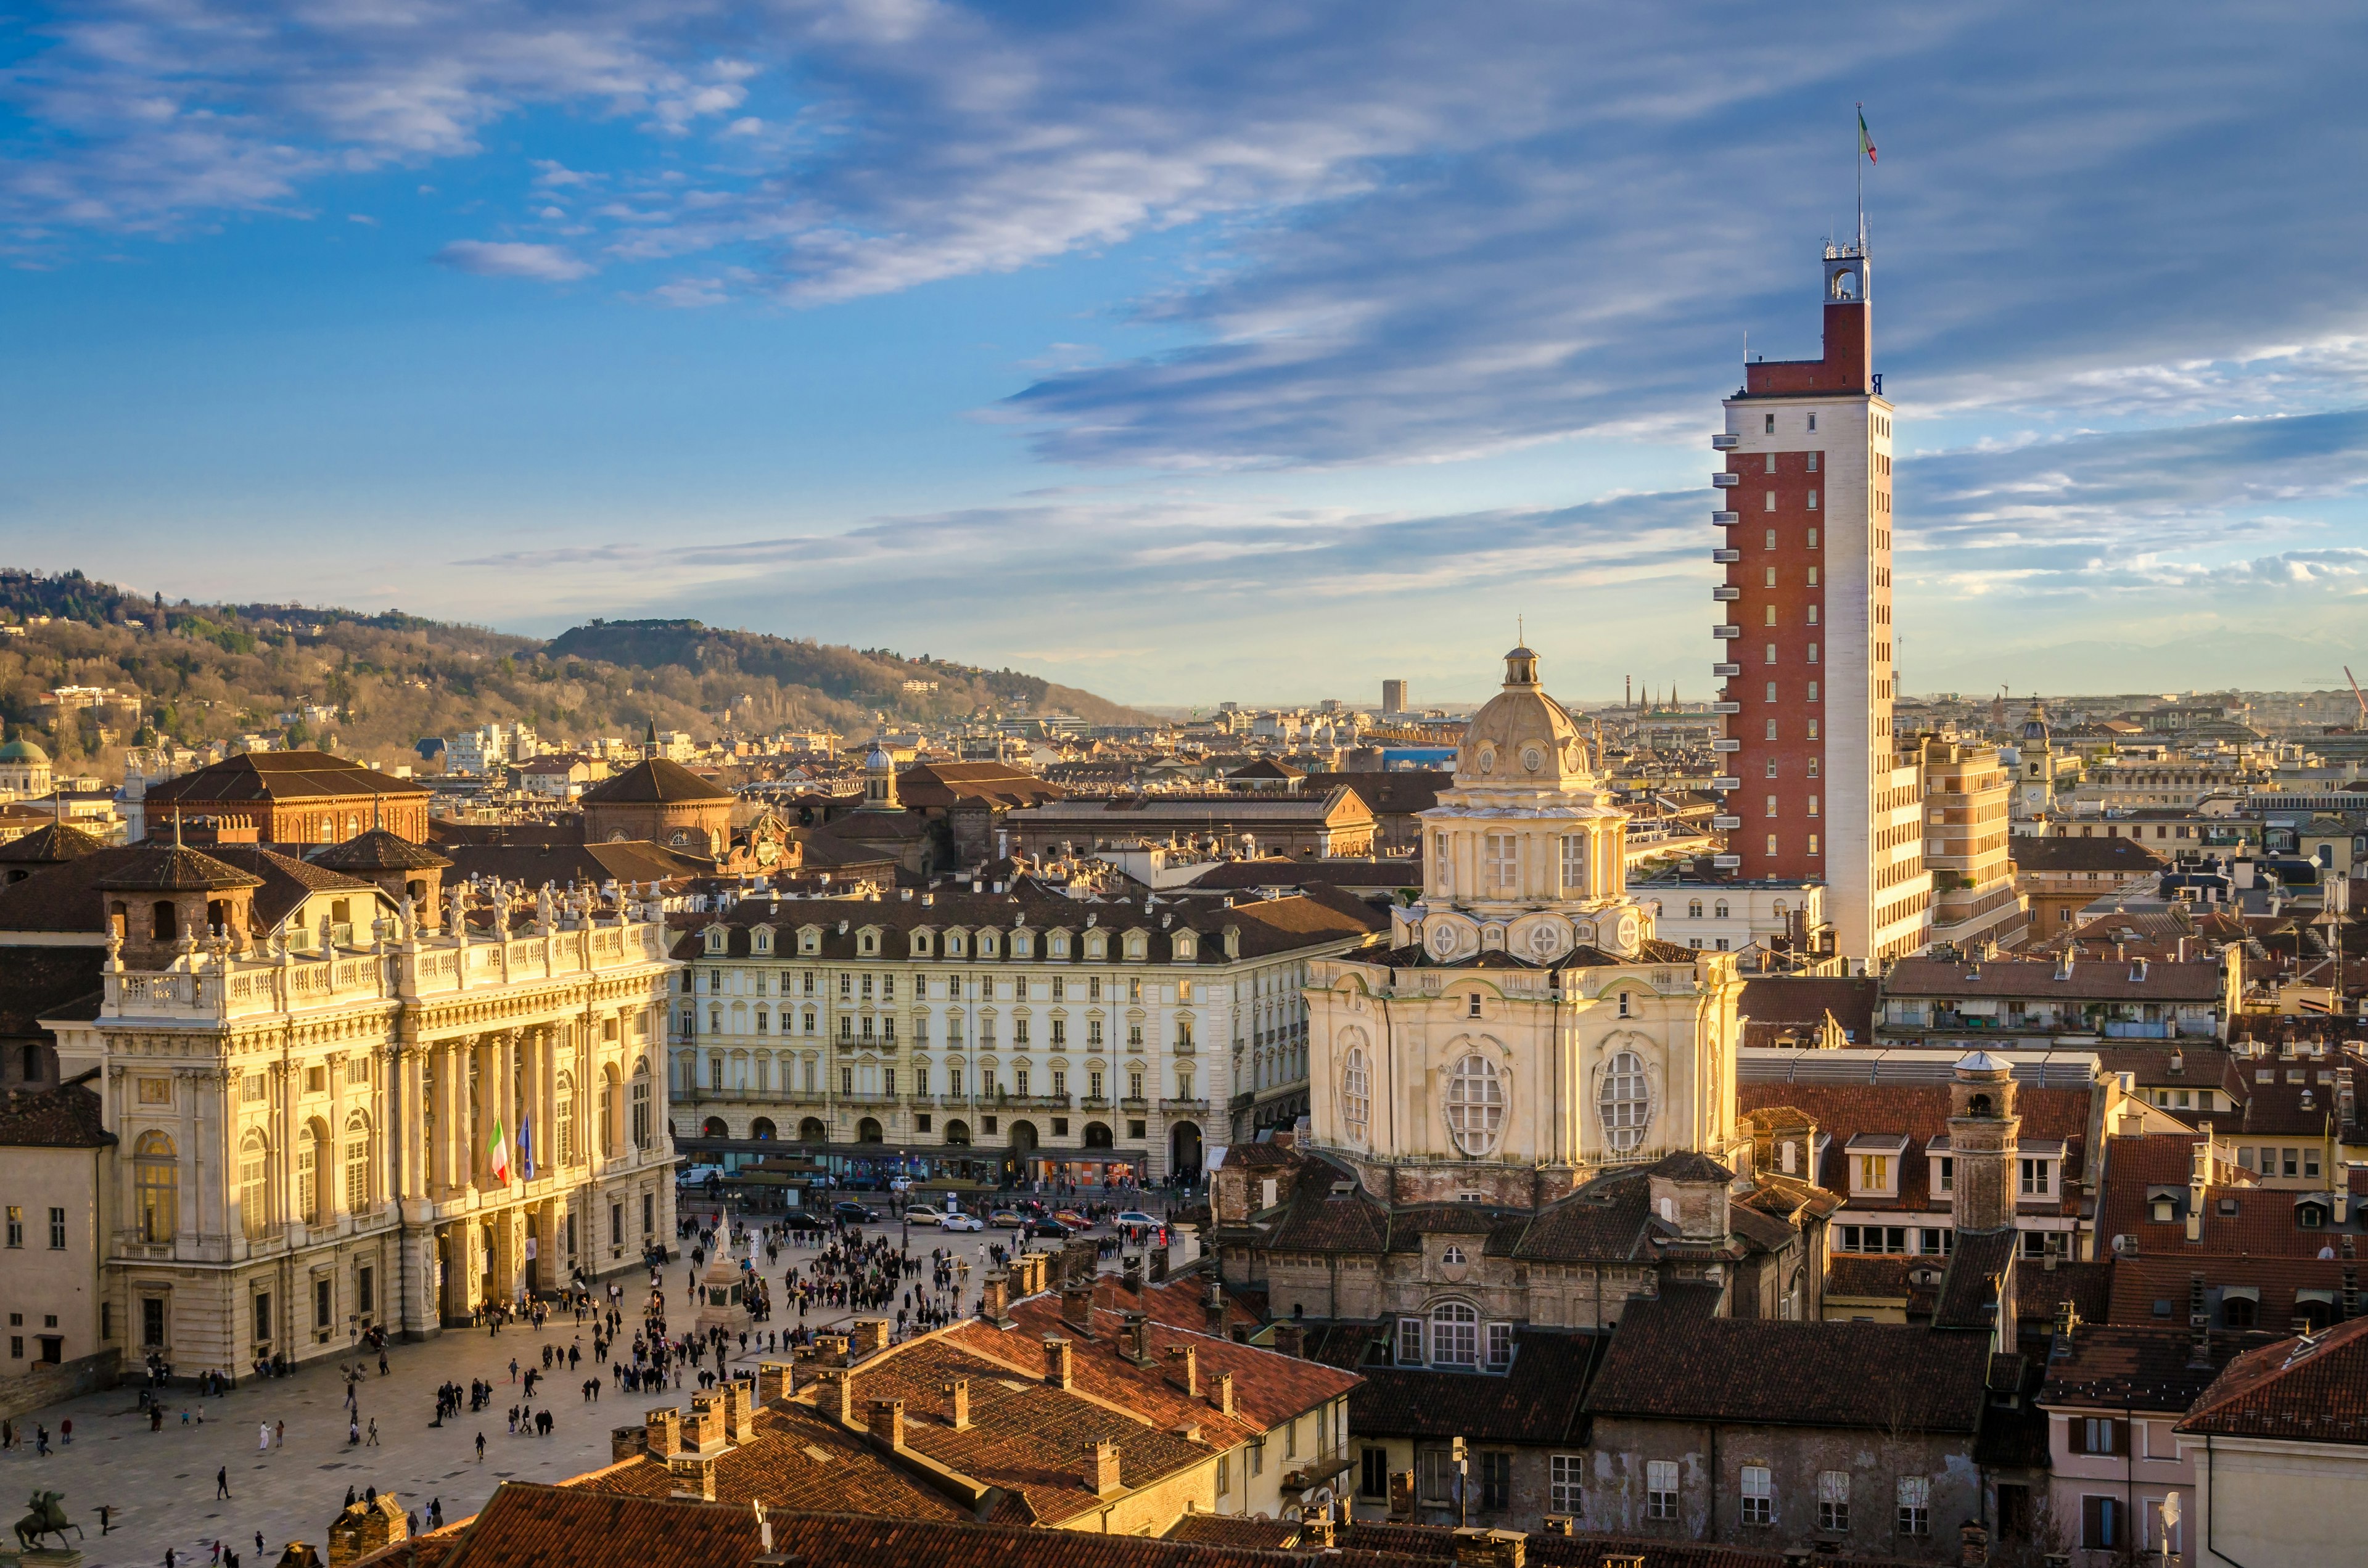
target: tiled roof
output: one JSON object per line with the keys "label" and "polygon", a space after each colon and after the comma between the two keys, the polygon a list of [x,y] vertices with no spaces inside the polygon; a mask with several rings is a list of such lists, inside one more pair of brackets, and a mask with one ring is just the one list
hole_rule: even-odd
{"label": "tiled roof", "polygon": [[1349,1399],[1349,1422],[1353,1433],[1370,1437],[1463,1437],[1475,1441],[1542,1444],[1570,1442],[1578,1426],[1589,1372],[1602,1355],[1606,1340],[1600,1336],[1525,1327],[1515,1330],[1515,1358],[1505,1374],[1367,1365],[1360,1369],[1365,1381]]}
{"label": "tiled roof", "polygon": [[104,1127],[103,1108],[98,1096],[78,1081],[42,1089],[12,1088],[0,1095],[0,1147],[95,1148],[114,1144],[118,1138]]}
{"label": "tiled roof", "polygon": [[1584,1404],[1590,1415],[1969,1433],[1979,1426],[1989,1361],[1988,1335],[1902,1324],[1745,1320],[1707,1316],[1685,1296],[1708,1292],[1674,1287],[1656,1299],[1632,1298]]}
{"label": "tiled roof", "polygon": [[[973,1511],[945,1492],[928,1485],[878,1453],[868,1441],[812,1407],[788,1403],[761,1408],[756,1415],[757,1440],[729,1449],[717,1459],[714,1474],[715,1495],[720,1502],[821,1510],[851,1509],[888,1517],[971,1521]],[[686,1483],[660,1459],[644,1454],[575,1478],[567,1484],[662,1500],[681,1490]]]}
{"label": "tiled roof", "polygon": [[1300,1522],[1244,1515],[1230,1515],[1193,1512],[1183,1516],[1163,1535],[1163,1540],[1205,1545],[1267,1550],[1279,1550],[1297,1543],[1302,1528]]}
{"label": "tiled roof", "polygon": [[256,844],[213,845],[211,852],[223,863],[254,877],[259,885],[253,896],[254,912],[267,927],[279,923],[316,892],[343,892],[358,894],[364,903],[354,916],[359,937],[382,901],[391,905],[376,884],[282,852],[275,846]]}
{"label": "tiled roof", "polygon": [[2083,1261],[2055,1259],[2052,1267],[2043,1258],[2017,1267],[2014,1278],[2016,1312],[2021,1321],[2032,1324],[2053,1321],[2058,1303],[2069,1301],[2083,1323],[2102,1323],[2109,1318],[2113,1264],[2108,1259]]}
{"label": "tiled roof", "polygon": [[540,844],[447,844],[453,868],[448,882],[477,877],[538,888],[547,882],[559,886],[599,886],[611,880],[627,882],[665,881],[712,874],[713,862],[648,841],[619,841],[595,843],[562,842]]}
{"label": "tiled roof", "polygon": [[436,869],[450,866],[452,862],[433,849],[381,828],[369,830],[345,842],[332,846],[313,857],[313,864],[341,871]]}
{"label": "tiled roof", "polygon": [[1896,962],[1884,983],[1887,997],[2030,997],[2175,1002],[2205,1002],[2222,995],[2225,983],[2218,959],[2144,962],[2106,958],[2075,960],[2067,975],[2049,959],[1990,959],[1975,964],[1932,959],[1903,959]]}
{"label": "tiled roof", "polygon": [[1870,1255],[1835,1254],[1828,1263],[1825,1298],[1831,1303],[1837,1297],[1856,1300],[1896,1300],[1904,1307],[1912,1294],[1908,1277],[1911,1270],[1930,1267],[1933,1261],[1902,1255]]}
{"label": "tiled roof", "polygon": [[[1791,1107],[1807,1116],[1828,1142],[1816,1178],[1821,1187],[1845,1195],[1850,1189],[1844,1147],[1852,1137],[1873,1133],[1905,1133],[1912,1142],[1897,1161],[1897,1197],[1848,1198],[1847,1209],[1886,1210],[1946,1210],[1951,1205],[1930,1190],[1931,1174],[1927,1147],[1932,1139],[1947,1136],[1951,1090],[1947,1084],[1887,1084],[1746,1081],[1737,1084],[1738,1112]],[[2090,1091],[2087,1089],[2021,1085],[2015,1103],[2021,1119],[2021,1137],[2027,1142],[2055,1141],[2065,1144],[2061,1212],[2078,1212],[2078,1183],[2084,1171]],[[2045,1212],[2044,1209],[2023,1204],[2021,1212]]]}
{"label": "tiled roof", "polygon": [[[1152,1366],[1139,1367],[1121,1355],[1121,1312],[1098,1309],[1092,1313],[1093,1335],[1087,1339],[1064,1324],[1060,1297],[1047,1293],[1010,1304],[1008,1312],[1018,1327],[1004,1331],[981,1319],[971,1319],[947,1331],[947,1338],[962,1348],[1007,1363],[1027,1377],[1042,1375],[1042,1340],[1054,1335],[1072,1339],[1072,1370],[1078,1389],[1133,1412],[1143,1421],[1166,1429],[1198,1426],[1210,1448],[1225,1448],[1271,1430],[1355,1389],[1357,1375],[1292,1356],[1153,1320],[1146,1332]],[[1178,1385],[1169,1352],[1176,1346],[1193,1350],[1201,1392],[1189,1396]],[[1213,1403],[1216,1375],[1233,1373],[1236,1418],[1226,1418]]]}
{"label": "tiled roof", "polygon": [[1999,1302],[2010,1295],[2019,1236],[2012,1227],[1987,1233],[1959,1231],[1955,1234],[1932,1318],[1935,1328],[1988,1330],[1996,1324]]}
{"label": "tiled roof", "polygon": [[[2200,1240],[2188,1241],[2187,1213],[2194,1149],[2201,1145],[2201,1137],[2174,1133],[2113,1137],[2109,1142],[2098,1228],[2102,1236],[2135,1235],[2141,1256],[2180,1256],[2220,1254],[2311,1258],[2359,1233],[2358,1224],[2305,1227],[2299,1223],[2299,1191],[2261,1186],[2224,1161],[2236,1152],[2231,1138],[2218,1143],[2223,1159],[2205,1191]],[[2157,1192],[2173,1199],[2173,1219],[2159,1222],[2152,1217],[2152,1202]]]}
{"label": "tiled roof", "polygon": [[996,808],[1016,808],[1063,798],[1066,791],[1059,785],[1007,764],[988,762],[923,763],[898,772],[897,797],[911,811],[949,809],[958,802],[975,802]]}
{"label": "tiled roof", "polygon": [[1452,773],[1441,770],[1403,770],[1376,772],[1310,772],[1302,787],[1311,790],[1341,787],[1352,790],[1376,814],[1417,814],[1436,805],[1439,793],[1452,786]]}
{"label": "tiled roof", "polygon": [[2298,1290],[2331,1291],[2339,1301],[2344,1286],[2344,1260],[2211,1255],[2190,1256],[2178,1255],[2152,1256],[2142,1254],[2114,1258],[2109,1319],[2115,1324],[2135,1325],[2179,1325],[2187,1321],[2192,1277],[2201,1275],[2207,1289],[2249,1287],[2259,1291],[2256,1321],[2266,1328],[2283,1328],[2294,1320]]}
{"label": "tiled roof", "polygon": [[2179,1432],[2368,1446],[2368,1319],[2354,1319],[2311,1339],[2290,1340],[2245,1354],[2228,1366],[2177,1428]]}
{"label": "tiled roof", "polygon": [[1737,1010],[1753,1023],[1816,1029],[1829,1012],[1854,1042],[1871,1040],[1881,982],[1869,978],[1759,976],[1746,979]]}
{"label": "tiled roof", "polygon": [[83,830],[52,821],[0,845],[0,864],[23,866],[59,863],[92,854],[108,847],[105,841]]}
{"label": "tiled roof", "polygon": [[299,749],[282,752],[242,753],[182,776],[149,785],[145,797],[153,821],[171,814],[155,812],[158,802],[267,801],[370,795],[426,797],[428,789],[414,779],[394,777],[359,763],[317,751]]}
{"label": "tiled roof", "polygon": [[[744,898],[729,911],[677,917],[676,957],[703,958],[703,931],[720,924],[730,932],[729,957],[749,957],[749,928],[763,924],[785,934],[808,926],[820,927],[820,957],[842,960],[858,958],[858,936],[866,926],[881,930],[883,958],[907,960],[909,934],[917,927],[1014,930],[1024,925],[1036,937],[1032,958],[1013,960],[1008,952],[996,961],[1072,966],[1085,964],[1083,941],[1072,940],[1069,959],[1050,959],[1044,934],[1056,928],[1080,934],[1089,919],[1112,933],[1141,929],[1152,937],[1152,952],[1165,964],[1174,932],[1190,928],[1200,935],[1197,963],[1227,964],[1223,932],[1234,926],[1244,959],[1265,957],[1338,940],[1361,939],[1386,925],[1386,916],[1357,901],[1292,897],[1224,907],[1207,900],[1081,902],[1024,887],[1003,894],[940,891],[923,900],[809,899],[772,900]],[[795,955],[794,942],[776,942],[785,959]],[[942,961],[966,966],[974,955]]]}
{"label": "tiled roof", "polygon": [[650,804],[730,801],[734,798],[729,792],[679,764],[660,756],[645,759],[620,773],[586,790],[581,798],[587,804]]}
{"label": "tiled roof", "polygon": [[2015,834],[2007,839],[2009,859],[2020,871],[2111,871],[2123,875],[2148,874],[2164,869],[2169,862],[2131,839],[2042,835]]}
{"label": "tiled roof", "polygon": [[0,1038],[47,1037],[38,1020],[60,1016],[60,1007],[101,989],[105,950],[96,946],[28,945],[0,947]]}
{"label": "tiled roof", "polygon": [[[1729,1546],[1604,1536],[1582,1530],[1569,1537],[1531,1533],[1525,1540],[1525,1561],[1538,1568],[1599,1568],[1608,1561],[1640,1562],[1644,1568],[1770,1568],[1796,1560],[1773,1550],[1764,1551]],[[1387,1553],[1395,1561],[1452,1562],[1455,1556],[1454,1533],[1446,1528],[1360,1522],[1343,1528],[1337,1538],[1345,1556],[1358,1552]],[[1853,1556],[1831,1561],[1856,1568],[1899,1568],[1894,1561]],[[1334,1560],[1327,1556],[1316,1561],[1329,1565]]]}
{"label": "tiled roof", "polygon": [[1419,887],[1424,877],[1419,858],[1277,858],[1212,862],[1189,884],[1194,892],[1216,892],[1272,887]]}
{"label": "tiled roof", "polygon": [[[131,846],[125,858],[110,865],[95,884],[99,890],[112,892],[211,892],[259,886],[262,880],[200,851],[177,844],[149,842]],[[95,862],[98,858],[90,856],[84,863]]]}
{"label": "tiled roof", "polygon": [[2083,1323],[2053,1354],[2040,1397],[2043,1403],[2060,1405],[2111,1405],[2151,1413],[2184,1414],[2192,1406],[2240,1346],[2234,1335],[2210,1335],[2199,1361],[2195,1337],[2186,1330]]}
{"label": "tiled roof", "polygon": [[461,1545],[444,1558],[444,1568],[641,1568],[662,1562],[671,1568],[744,1568],[761,1550],[757,1522],[751,1509],[654,1499],[587,1488],[551,1486],[511,1482],[504,1483],[461,1532]]}

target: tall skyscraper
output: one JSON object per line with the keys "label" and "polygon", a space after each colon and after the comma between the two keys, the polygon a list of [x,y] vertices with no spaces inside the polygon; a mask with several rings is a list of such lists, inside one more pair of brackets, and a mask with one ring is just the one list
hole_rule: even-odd
{"label": "tall skyscraper", "polygon": [[1410,711],[1409,683],[1403,679],[1384,679],[1382,684],[1382,709],[1386,713],[1398,713]]}
{"label": "tall skyscraper", "polygon": [[1815,360],[1747,363],[1744,387],[1725,403],[1725,430],[1712,440],[1728,462],[1715,476],[1725,581],[1713,594],[1729,608],[1714,675],[1725,681],[1726,814],[1730,853],[1719,864],[1748,878],[1822,879],[1839,951],[1857,964],[1917,951],[1929,940],[1931,878],[1922,865],[1921,783],[1916,750],[1900,753],[1892,723],[1896,682],[1892,608],[1891,408],[1873,370],[1868,257],[1863,244],[1827,245],[1823,259],[1823,357]]}

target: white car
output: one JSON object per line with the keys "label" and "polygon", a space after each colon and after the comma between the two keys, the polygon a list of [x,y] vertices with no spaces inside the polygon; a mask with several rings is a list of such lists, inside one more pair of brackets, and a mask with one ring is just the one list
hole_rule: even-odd
{"label": "white car", "polygon": [[1164,1221],[1144,1212],[1136,1210],[1128,1210],[1118,1213],[1113,1222],[1121,1226],[1159,1227]]}
{"label": "white car", "polygon": [[939,1224],[945,1216],[938,1210],[921,1206],[906,1208],[902,1217],[906,1224],[930,1225]]}
{"label": "white car", "polygon": [[677,1178],[679,1186],[701,1186],[711,1178],[723,1179],[729,1175],[721,1165],[707,1165],[690,1166]]}
{"label": "white car", "polygon": [[963,1213],[946,1213],[938,1221],[942,1230],[949,1232],[980,1232],[985,1228],[984,1221],[974,1215]]}

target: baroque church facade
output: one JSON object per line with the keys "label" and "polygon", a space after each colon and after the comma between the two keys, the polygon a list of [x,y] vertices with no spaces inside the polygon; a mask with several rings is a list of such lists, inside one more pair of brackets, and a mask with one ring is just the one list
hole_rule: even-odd
{"label": "baroque church facade", "polygon": [[1537,654],[1519,647],[1507,655],[1504,688],[1474,717],[1459,747],[1453,784],[1423,814],[1423,887],[1395,912],[1389,946],[1309,966],[1310,1117],[1297,1138],[1230,1150],[1212,1188],[1214,1239],[1227,1280],[1265,1287],[1276,1313],[1373,1328],[1377,1354],[1395,1363],[1485,1368],[1523,1326],[1596,1330],[1616,1322],[1624,1301],[1677,1280],[1718,1285],[1733,1315],[1813,1319],[1821,1309],[1818,1260],[1832,1195],[1780,1173],[1735,1108],[1742,983],[1733,954],[1679,947],[1656,936],[1654,913],[1625,886],[1625,817],[1597,774],[1585,736],[1541,684]]}

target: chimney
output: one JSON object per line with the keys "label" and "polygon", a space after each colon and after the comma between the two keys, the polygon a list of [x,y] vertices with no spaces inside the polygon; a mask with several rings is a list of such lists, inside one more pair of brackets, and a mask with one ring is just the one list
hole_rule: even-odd
{"label": "chimney", "polygon": [[1091,1311],[1093,1297],[1093,1285],[1088,1281],[1081,1284],[1064,1284],[1061,1292],[1062,1319],[1064,1326],[1073,1330],[1081,1337],[1091,1338]]}
{"label": "chimney", "polygon": [[1221,1280],[1212,1278],[1203,1302],[1207,1322],[1207,1333],[1213,1337],[1224,1337],[1228,1313]]}
{"label": "chimney", "polygon": [[1294,1545],[1300,1551],[1331,1551],[1336,1546],[1336,1528],[1328,1509],[1319,1506],[1308,1506],[1303,1510],[1300,1533]]}
{"label": "chimney", "polygon": [[1121,1489],[1120,1445],[1110,1439],[1099,1439],[1085,1444],[1086,1459],[1083,1474],[1083,1483],[1099,1495],[1104,1495]]}
{"label": "chimney", "polygon": [[757,1400],[759,1404],[768,1404],[788,1398],[794,1391],[794,1363],[783,1361],[759,1362],[757,1382]]}
{"label": "chimney", "polygon": [[899,1449],[905,1446],[905,1403],[902,1400],[877,1399],[869,1403],[869,1431],[873,1438],[892,1449]]}
{"label": "chimney", "polygon": [[969,1430],[972,1425],[970,1412],[970,1382],[968,1379],[958,1379],[940,1386],[941,1391],[950,1395],[951,1406],[950,1423],[953,1430]]}
{"label": "chimney", "polygon": [[826,1370],[823,1375],[829,1392],[825,1396],[826,1405],[842,1424],[854,1425],[856,1416],[851,1374],[842,1369]]}
{"label": "chimney", "polygon": [[682,1452],[681,1414],[677,1408],[666,1407],[647,1412],[644,1418],[647,1436],[647,1451],[654,1457],[663,1459]]}
{"label": "chimney", "polygon": [[843,1334],[818,1334],[813,1342],[816,1356],[828,1365],[836,1367],[847,1367],[850,1362],[848,1336]]}
{"label": "chimney", "polygon": [[725,1385],[725,1417],[732,1443],[744,1445],[756,1437],[755,1413],[756,1409],[755,1388],[752,1381],[735,1377]]}
{"label": "chimney", "polygon": [[1121,1354],[1127,1359],[1139,1366],[1149,1367],[1156,1364],[1149,1343],[1147,1315],[1140,1312],[1128,1312],[1123,1314],[1121,1336]]}
{"label": "chimney", "polygon": [[1131,1292],[1139,1295],[1144,1288],[1144,1258],[1141,1253],[1124,1255],[1121,1263],[1121,1287]]}
{"label": "chimney", "polygon": [[891,1324],[887,1319],[860,1319],[852,1325],[849,1346],[856,1359],[885,1350],[890,1340]]}
{"label": "chimney", "polygon": [[1527,1537],[1522,1531],[1465,1528],[1453,1531],[1454,1568],[1525,1568]]}
{"label": "chimney", "polygon": [[1178,1385],[1189,1398],[1199,1397],[1199,1384],[1196,1346],[1186,1345],[1171,1345],[1168,1348],[1168,1359],[1170,1367],[1178,1376]]}
{"label": "chimney", "polygon": [[1304,1341],[1304,1329],[1299,1323],[1292,1322],[1278,1324],[1275,1328],[1273,1345],[1277,1352],[1295,1358],[1303,1357]]}
{"label": "chimney", "polygon": [[999,1328],[1009,1328],[1014,1321],[1008,1316],[1008,1276],[1002,1271],[988,1274],[984,1283],[980,1313],[982,1319]]}
{"label": "chimney", "polygon": [[1233,1418],[1237,1413],[1235,1401],[1234,1374],[1230,1370],[1218,1372],[1214,1379],[1214,1403],[1223,1415]]}
{"label": "chimney", "polygon": [[1043,1341],[1045,1366],[1044,1381],[1065,1392],[1074,1389],[1075,1383],[1071,1340],[1048,1335]]}

